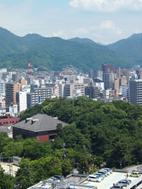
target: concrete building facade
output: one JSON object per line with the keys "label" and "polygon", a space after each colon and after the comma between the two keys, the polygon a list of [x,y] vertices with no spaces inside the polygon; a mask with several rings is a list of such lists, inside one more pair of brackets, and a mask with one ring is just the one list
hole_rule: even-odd
{"label": "concrete building facade", "polygon": [[142,79],[139,79],[135,80],[130,80],[129,83],[129,91],[128,89],[129,97],[129,102],[135,104],[142,104]]}

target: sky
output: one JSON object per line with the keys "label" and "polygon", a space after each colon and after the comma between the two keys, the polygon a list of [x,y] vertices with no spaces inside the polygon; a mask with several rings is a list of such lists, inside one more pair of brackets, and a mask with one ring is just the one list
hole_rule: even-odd
{"label": "sky", "polygon": [[20,36],[23,36],[29,33],[37,33],[43,36],[48,37],[58,36],[66,39],[76,37],[89,38],[99,43],[104,44],[112,43],[116,41],[130,36],[135,33],[142,33],[142,0],[0,0],[0,27],[3,27]]}

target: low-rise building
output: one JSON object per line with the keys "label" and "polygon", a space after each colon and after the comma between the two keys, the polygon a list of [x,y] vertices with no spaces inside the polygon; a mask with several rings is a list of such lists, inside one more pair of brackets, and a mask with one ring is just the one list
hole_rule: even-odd
{"label": "low-rise building", "polygon": [[14,117],[7,115],[3,116],[0,116],[0,126],[3,125],[1,126],[6,125],[13,125],[19,122],[19,118],[18,117]]}
{"label": "low-rise building", "polygon": [[13,126],[13,138],[15,139],[20,137],[25,138],[35,138],[39,141],[44,142],[45,140],[45,142],[49,140],[54,139],[57,134],[57,129],[58,125],[60,125],[64,127],[67,124],[61,121],[57,119],[59,118],[49,116],[45,114],[38,114],[30,118],[28,118],[20,122]]}

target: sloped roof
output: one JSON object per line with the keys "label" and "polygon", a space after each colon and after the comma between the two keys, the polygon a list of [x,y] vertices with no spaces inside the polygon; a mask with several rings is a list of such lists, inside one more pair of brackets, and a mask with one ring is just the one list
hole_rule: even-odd
{"label": "sloped roof", "polygon": [[[49,116],[46,114],[37,114],[30,118],[32,120],[25,121],[27,120],[24,120],[14,125],[13,128],[20,128],[25,130],[34,131],[32,132],[48,131],[56,130],[58,124],[62,124],[62,126],[64,126],[68,124],[66,123],[61,121],[56,118]],[[33,119],[33,123],[32,121]]]}

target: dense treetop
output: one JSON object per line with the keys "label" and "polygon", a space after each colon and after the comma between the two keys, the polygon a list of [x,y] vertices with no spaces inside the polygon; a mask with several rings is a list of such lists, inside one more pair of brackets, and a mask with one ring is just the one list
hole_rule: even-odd
{"label": "dense treetop", "polygon": [[47,100],[42,104],[25,111],[21,116],[21,120],[38,113],[45,113],[52,116],[56,116],[63,121],[67,122],[69,124],[64,128],[59,124],[57,131],[58,135],[54,141],[46,143],[39,143],[34,139],[30,139],[13,141],[12,139],[8,139],[4,134],[1,134],[0,139],[0,154],[4,156],[5,158],[14,155],[22,157],[21,168],[18,172],[14,183],[20,188],[25,189],[29,186],[39,181],[47,178],[55,174],[62,174],[66,176],[75,167],[81,172],[91,172],[102,165],[119,168],[134,164],[138,164],[142,163],[142,106],[133,105],[125,102],[117,101],[110,103],[97,102],[85,97],[81,97],[76,99],[53,99]]}
{"label": "dense treetop", "polygon": [[[142,107],[140,106],[130,104],[125,102],[117,101],[110,103],[97,102],[87,98],[83,97],[74,100],[60,99],[56,99],[48,100],[38,107],[39,111],[47,114],[53,116],[57,116],[61,120],[66,122],[70,124],[70,125],[63,129],[60,129],[58,136],[55,141],[56,147],[62,147],[62,143],[66,143],[66,148],[70,147],[76,150],[80,149],[84,149],[95,156],[100,158],[107,163],[108,166],[123,167],[135,163],[141,163],[141,153],[140,146],[142,143],[141,139],[142,123]],[[27,111],[20,117],[28,116],[32,113],[38,108],[33,108]]]}

